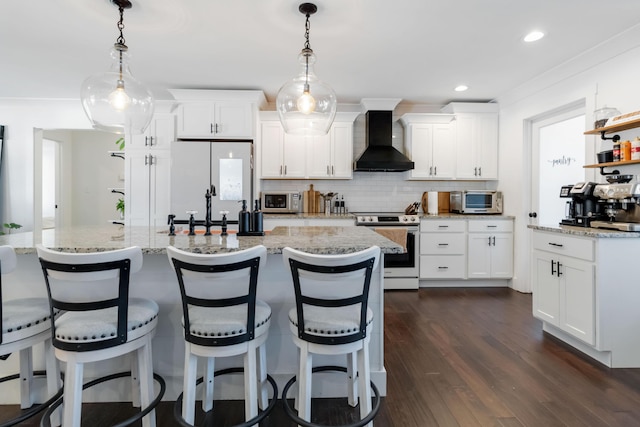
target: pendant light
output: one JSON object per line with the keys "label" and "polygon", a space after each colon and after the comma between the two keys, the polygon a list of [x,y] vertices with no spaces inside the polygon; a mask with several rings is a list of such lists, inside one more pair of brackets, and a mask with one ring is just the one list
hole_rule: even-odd
{"label": "pendant light", "polygon": [[298,75],[283,85],[277,94],[276,105],[280,120],[286,133],[291,134],[314,135],[324,135],[328,133],[335,117],[337,106],[337,100],[334,90],[327,84],[319,80],[313,70],[313,65],[316,61],[316,57],[309,43],[310,16],[317,11],[316,5],[309,3],[304,3],[299,6],[299,11],[306,16],[305,29],[305,44],[298,58],[300,65],[300,70]]}
{"label": "pendant light", "polygon": [[81,89],[81,99],[84,110],[94,128],[115,133],[140,134],[144,132],[150,123],[154,109],[154,99],[149,90],[133,77],[129,69],[128,59],[129,59],[128,51],[123,34],[124,25],[123,16],[124,9],[129,9],[132,5],[129,0],[110,0],[118,7],[120,19],[117,24],[119,35],[111,52],[112,63],[109,71],[92,75],[83,82]]}

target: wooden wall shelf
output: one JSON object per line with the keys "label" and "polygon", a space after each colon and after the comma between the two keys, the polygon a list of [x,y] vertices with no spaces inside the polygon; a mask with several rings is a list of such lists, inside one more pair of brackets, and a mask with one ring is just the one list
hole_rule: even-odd
{"label": "wooden wall shelf", "polygon": [[613,125],[587,131],[584,132],[585,135],[599,135],[608,134],[640,127],[640,119],[633,120]]}
{"label": "wooden wall shelf", "polygon": [[607,162],[594,164],[584,165],[583,168],[593,168],[612,167],[635,164],[640,164],[640,160],[629,160],[629,161]]}

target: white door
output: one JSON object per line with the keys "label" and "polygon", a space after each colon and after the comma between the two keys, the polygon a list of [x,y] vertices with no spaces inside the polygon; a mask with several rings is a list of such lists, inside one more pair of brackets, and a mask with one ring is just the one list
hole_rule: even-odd
{"label": "white door", "polygon": [[55,141],[43,138],[42,143],[42,228],[46,229],[58,227],[57,208],[57,197],[59,193],[59,186],[60,182],[58,173],[59,169],[59,144]]}
{"label": "white door", "polygon": [[545,225],[557,225],[561,219],[565,217],[565,207],[568,199],[561,199],[559,195],[561,186],[574,184],[585,180],[585,174],[584,170],[586,146],[583,133],[585,129],[585,121],[584,108],[580,106],[565,110],[532,122],[532,165],[530,223]]}

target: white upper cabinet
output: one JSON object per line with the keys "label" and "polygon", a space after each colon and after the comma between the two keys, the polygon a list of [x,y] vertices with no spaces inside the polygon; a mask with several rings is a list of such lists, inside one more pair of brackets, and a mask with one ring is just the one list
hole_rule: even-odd
{"label": "white upper cabinet", "polygon": [[258,109],[265,104],[264,94],[259,91],[216,91],[194,90],[170,90],[178,103],[176,111],[177,119],[177,137],[183,139],[191,138],[214,139],[253,139]]}
{"label": "white upper cabinet", "polygon": [[456,130],[452,114],[427,114],[411,113],[403,115],[400,119],[405,129],[405,135],[404,140],[406,153],[415,164],[414,169],[407,172],[409,179],[440,180],[446,180],[455,178],[455,154]]}
{"label": "white upper cabinet", "polygon": [[260,171],[260,179],[352,179],[353,145],[353,124],[358,113],[337,113],[336,118],[328,134],[321,136],[312,136],[290,135],[285,133],[275,112],[261,112],[259,161],[261,166]]}
{"label": "white upper cabinet", "polygon": [[498,180],[498,105],[494,103],[450,103],[441,110],[446,113],[454,113],[456,118],[455,122],[456,130],[456,178],[466,180]]}
{"label": "white upper cabinet", "polygon": [[175,115],[168,113],[156,113],[144,134],[131,136],[126,144],[126,149],[146,149],[170,149],[171,142],[175,140]]}

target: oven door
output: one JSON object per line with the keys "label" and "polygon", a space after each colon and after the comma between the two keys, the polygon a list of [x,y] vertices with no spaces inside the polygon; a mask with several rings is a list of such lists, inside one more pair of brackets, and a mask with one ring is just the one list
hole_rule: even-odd
{"label": "oven door", "polygon": [[384,254],[384,289],[418,289],[419,285],[419,263],[418,259],[419,253],[419,236],[418,227],[407,227],[407,243],[406,241],[407,252],[400,254]]}

